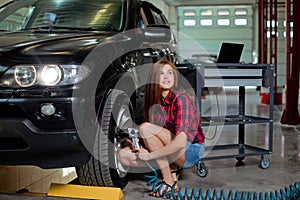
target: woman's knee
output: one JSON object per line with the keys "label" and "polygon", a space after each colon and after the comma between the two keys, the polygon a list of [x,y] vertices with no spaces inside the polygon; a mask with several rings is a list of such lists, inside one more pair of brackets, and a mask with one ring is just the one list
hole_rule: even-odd
{"label": "woman's knee", "polygon": [[149,128],[151,125],[151,123],[147,122],[142,123],[139,127],[139,132],[141,137],[144,138],[150,135],[151,133],[148,131],[146,131],[150,129]]}

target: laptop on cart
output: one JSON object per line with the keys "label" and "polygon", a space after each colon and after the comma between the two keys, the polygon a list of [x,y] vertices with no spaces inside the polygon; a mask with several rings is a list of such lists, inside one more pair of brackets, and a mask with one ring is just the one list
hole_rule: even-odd
{"label": "laptop on cart", "polygon": [[217,60],[217,63],[239,63],[240,61],[241,55],[243,50],[244,44],[236,43],[223,42],[221,46]]}

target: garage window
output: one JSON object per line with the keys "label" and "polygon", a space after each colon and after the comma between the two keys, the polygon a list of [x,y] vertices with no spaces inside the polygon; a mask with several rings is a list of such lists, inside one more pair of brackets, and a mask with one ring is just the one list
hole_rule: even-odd
{"label": "garage window", "polygon": [[196,24],[196,20],[194,19],[185,19],[184,22],[184,26],[195,26]]}
{"label": "garage window", "polygon": [[200,11],[200,15],[203,16],[212,16],[213,15],[213,11],[210,9],[204,9]]}
{"label": "garage window", "polygon": [[246,16],[248,13],[246,9],[237,9],[234,11],[235,15],[240,16]]}
{"label": "garage window", "polygon": [[246,26],[248,24],[248,20],[245,18],[243,19],[235,19],[234,22],[236,26]]}
{"label": "garage window", "polygon": [[217,11],[217,14],[220,16],[226,16],[230,15],[230,11],[227,9],[221,9]]}
{"label": "garage window", "polygon": [[[290,38],[293,38],[293,31],[291,31],[290,34]],[[285,39],[286,35],[286,31],[283,32],[283,36]]]}
{"label": "garage window", "polygon": [[267,31],[267,38],[271,38],[271,36],[275,36],[278,37],[278,32],[272,31],[273,32]]}
{"label": "garage window", "polygon": [[268,20],[267,23],[267,27],[273,27],[277,26],[278,28],[278,21],[273,20],[271,21]]}
{"label": "garage window", "polygon": [[218,19],[217,22],[218,25],[221,26],[229,26],[230,24],[230,20],[228,19]]}
{"label": "garage window", "polygon": [[203,26],[212,26],[213,24],[213,20],[211,19],[204,19],[200,20],[200,25]]}
{"label": "garage window", "polygon": [[[283,23],[283,26],[286,27],[286,21],[284,19]],[[293,26],[293,22],[290,22],[290,26],[292,29]]]}
{"label": "garage window", "polygon": [[186,17],[191,16],[195,16],[196,15],[195,11],[189,10],[185,11],[184,12],[184,16],[188,16]]}

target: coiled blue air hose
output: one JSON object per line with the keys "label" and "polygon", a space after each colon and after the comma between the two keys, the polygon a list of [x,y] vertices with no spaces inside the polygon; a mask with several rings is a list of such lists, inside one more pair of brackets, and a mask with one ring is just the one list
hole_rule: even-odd
{"label": "coiled blue air hose", "polygon": [[[184,199],[191,200],[300,200],[300,182],[298,182],[278,191],[268,193],[268,192],[263,193],[263,192],[258,193],[256,192],[243,192],[239,193],[238,191],[234,192],[231,189],[226,196],[224,190],[221,190],[219,193],[215,188],[212,193],[209,189],[205,192],[201,189],[197,192],[195,188],[193,188],[190,193],[187,187],[183,190],[179,187],[176,193],[174,189],[167,186],[163,189],[163,183],[158,179],[158,175],[155,169],[147,162],[146,163],[149,167],[154,173],[154,175],[145,175],[145,177],[151,179],[147,182],[147,186],[151,186],[152,188],[151,190],[159,195],[160,197],[165,198],[177,200],[186,200]],[[168,192],[170,188],[173,191]]]}

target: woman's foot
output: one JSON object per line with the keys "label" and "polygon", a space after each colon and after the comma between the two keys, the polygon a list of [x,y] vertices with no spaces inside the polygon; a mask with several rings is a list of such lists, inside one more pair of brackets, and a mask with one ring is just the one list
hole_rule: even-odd
{"label": "woman's foot", "polygon": [[169,197],[171,194],[171,196],[178,192],[178,190],[177,181],[176,181],[171,185],[165,182],[166,181],[162,181],[158,183],[157,182],[156,188],[155,186],[154,191],[150,192],[150,194],[148,195],[159,198],[160,197]]}

